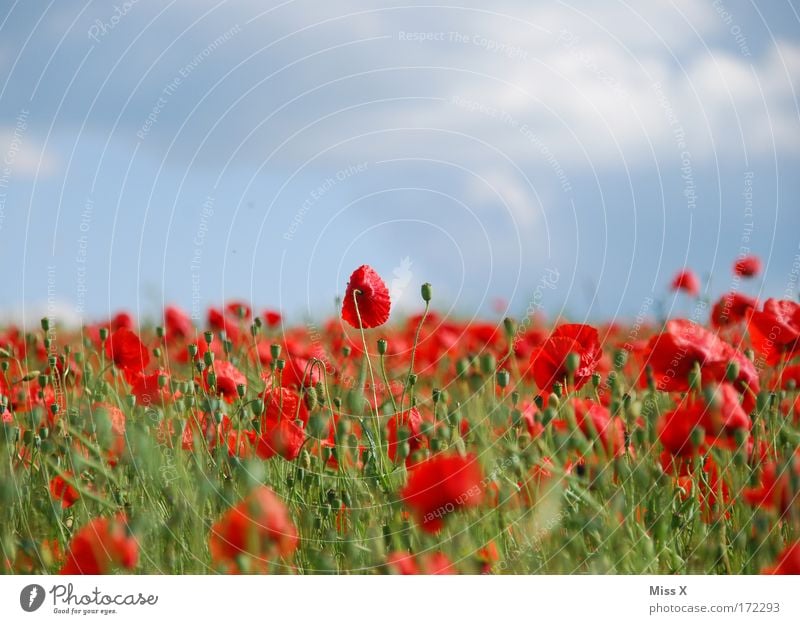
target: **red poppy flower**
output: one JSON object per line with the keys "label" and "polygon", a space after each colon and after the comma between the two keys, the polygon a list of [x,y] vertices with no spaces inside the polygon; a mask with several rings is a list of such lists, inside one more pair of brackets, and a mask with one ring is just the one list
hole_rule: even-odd
{"label": "red poppy flower", "polygon": [[79,574],[90,575],[106,574],[119,567],[131,569],[136,566],[138,559],[138,543],[130,533],[126,516],[121,513],[112,518],[96,518],[80,529],[73,537],[70,543],[66,562],[59,573],[63,575]]}
{"label": "red poppy flower", "polygon": [[130,330],[123,327],[112,333],[107,340],[105,348],[107,357],[112,360],[116,367],[128,373],[140,372],[146,368],[150,360],[149,352],[136,334]]}
{"label": "red poppy flower", "polygon": [[193,336],[195,331],[191,318],[182,310],[175,306],[167,306],[164,311],[164,319],[166,335],[167,339],[180,338],[189,338]]}
{"label": "red poppy flower", "polygon": [[387,567],[390,573],[402,575],[449,575],[458,573],[450,560],[444,553],[439,552],[422,554],[418,557],[409,553],[395,552],[388,555],[386,562]]}
{"label": "red poppy flower", "polygon": [[[56,475],[50,480],[49,487],[51,495],[55,500],[60,500],[62,508],[70,508],[80,497],[79,492],[60,475]],[[67,477],[72,477],[72,473],[65,473]]]}
{"label": "red poppy flower", "polygon": [[[157,370],[149,374],[139,373],[129,380],[131,387],[130,391],[136,398],[137,404],[146,407],[153,405],[159,406],[168,403],[172,400],[172,395],[169,388],[169,376],[165,371]],[[159,386],[159,379],[163,374],[167,379],[167,383],[162,387]]]}
{"label": "red poppy flower", "polygon": [[299,455],[306,438],[305,431],[292,420],[284,419],[279,422],[266,422],[256,440],[256,453],[260,458],[265,459],[278,455],[289,461],[296,459]]}
{"label": "red poppy flower", "polygon": [[[389,318],[391,303],[388,290],[382,278],[368,265],[363,265],[354,271],[350,277],[346,290],[342,310],[342,319],[355,328],[372,328],[384,324]],[[358,304],[358,312],[355,304],[356,300]],[[359,314],[361,319],[359,324]]]}
{"label": "red poppy flower", "polygon": [[[217,392],[223,399],[229,403],[234,402],[238,396],[237,385],[247,385],[247,379],[231,362],[224,360],[214,361],[213,370],[216,376],[216,384]],[[204,372],[204,385],[208,389],[208,374],[211,370],[207,368]]]}
{"label": "red poppy flower", "polygon": [[[625,438],[623,425],[620,419],[612,418],[609,411],[606,407],[588,399],[574,398],[569,402],[574,411],[577,425],[588,440],[592,438],[592,426],[596,432],[603,447],[615,456],[624,453]],[[566,422],[559,420],[554,422],[554,426],[562,429],[568,426]]]}
{"label": "red poppy flower", "polygon": [[282,319],[282,315],[278,311],[272,310],[267,310],[263,313],[263,317],[266,323],[269,328],[274,328],[281,324]]}
{"label": "red poppy flower", "polygon": [[577,390],[590,380],[597,367],[602,354],[597,330],[591,326],[578,324],[565,324],[558,327],[540,348],[534,350],[531,356],[532,375],[541,390],[551,390],[554,384],[563,383],[570,377],[566,367],[568,357],[572,352],[579,356],[578,366],[573,375],[574,385],[570,390]]}
{"label": "red poppy flower", "polygon": [[676,457],[687,457],[695,454],[700,450],[692,444],[691,438],[694,428],[702,428],[704,433],[704,443],[710,446],[719,446],[734,449],[736,444],[735,435],[736,431],[749,432],[751,422],[741,403],[741,398],[737,391],[728,383],[720,384],[713,394],[710,404],[706,404],[704,400],[699,400],[666,413],[659,424],[659,439],[666,450]]}
{"label": "red poppy flower", "polygon": [[800,541],[797,541],[785,548],[777,557],[774,565],[766,568],[762,570],[762,574],[782,575],[800,575]]}
{"label": "red poppy flower", "polygon": [[230,301],[225,308],[226,313],[235,319],[241,318],[245,320],[250,320],[252,317],[252,309],[245,301]]}
{"label": "red poppy flower", "polygon": [[390,417],[387,424],[388,434],[388,455],[391,461],[395,463],[398,450],[400,428],[404,429],[407,436],[406,440],[409,444],[410,451],[406,459],[407,463],[412,454],[422,448],[425,442],[421,427],[423,420],[417,408],[414,407],[400,414],[397,414]]}
{"label": "red poppy flower", "polygon": [[744,499],[751,505],[775,512],[782,516],[788,512],[794,501],[794,495],[791,484],[792,473],[796,476],[800,476],[800,450],[798,450],[789,465],[779,466],[778,462],[772,461],[764,463],[758,486],[744,489]]}
{"label": "red poppy flower", "polygon": [[734,264],[733,269],[734,274],[743,277],[752,277],[757,275],[761,272],[762,266],[761,259],[754,255],[748,255],[738,259]]}
{"label": "red poppy flower", "polygon": [[737,324],[747,319],[747,316],[750,311],[755,309],[758,305],[758,300],[738,292],[729,292],[722,296],[714,305],[712,309],[711,317],[712,325],[719,328]]}
{"label": "red poppy flower", "polygon": [[297,547],[298,535],[285,504],[267,486],[260,486],[240,502],[225,513],[212,527],[209,537],[209,544],[212,561],[218,565],[238,569],[239,558],[244,555],[266,562],[291,555]]}
{"label": "red poppy flower", "polygon": [[701,286],[700,281],[696,274],[687,268],[678,272],[674,277],[670,286],[672,290],[681,290],[685,292],[689,295],[695,297],[699,295]]}
{"label": "red poppy flower", "polygon": [[749,412],[755,405],[754,395],[759,391],[758,375],[754,365],[745,355],[731,346],[716,335],[694,322],[682,319],[676,319],[667,323],[665,332],[651,338],[642,354],[645,366],[640,377],[640,386],[646,387],[645,367],[650,366],[657,390],[682,392],[689,390],[689,375],[696,363],[700,365],[704,380],[710,380],[719,382],[726,381],[729,363],[734,363],[738,369],[738,374],[734,384],[738,391],[744,392],[744,409]]}
{"label": "red poppy flower", "polygon": [[776,364],[783,358],[790,358],[800,353],[800,304],[790,300],[781,300],[769,299],[764,303],[762,311],[754,311],[750,313],[750,321],[748,327],[754,347],[770,366]]}
{"label": "red poppy flower", "polygon": [[440,454],[416,465],[411,471],[408,482],[401,494],[403,500],[415,515],[417,520],[425,531],[434,533],[442,528],[445,517],[456,510],[477,506],[481,504],[484,494],[481,469],[475,457],[471,456],[463,457],[456,455]]}
{"label": "red poppy flower", "polygon": [[300,398],[297,393],[290,389],[281,387],[282,388],[267,388],[262,395],[265,406],[265,411],[262,418],[264,424],[274,424],[282,420],[288,420],[293,421],[297,419],[301,420],[305,427],[308,423],[308,410],[305,404]]}

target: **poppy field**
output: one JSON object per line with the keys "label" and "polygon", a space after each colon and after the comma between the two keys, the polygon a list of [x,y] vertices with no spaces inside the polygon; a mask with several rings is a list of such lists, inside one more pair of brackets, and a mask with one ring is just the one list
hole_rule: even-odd
{"label": "poppy field", "polygon": [[[596,324],[532,316],[485,321],[447,317],[432,285],[422,284],[417,314],[395,313],[386,284],[375,270],[364,264],[342,286],[338,316],[315,323],[289,323],[278,310],[255,310],[245,301],[224,302],[199,324],[179,307],[167,306],[159,322],[139,322],[126,313],[84,328],[66,328],[47,318],[37,328],[0,328],[0,561],[4,573],[151,574],[257,573],[292,574],[718,574],[800,573],[800,305],[792,299],[750,297],[739,290],[707,302],[698,276],[684,269],[671,284],[693,308],[690,316]],[[743,283],[760,273],[760,260],[748,256],[732,267]]]}

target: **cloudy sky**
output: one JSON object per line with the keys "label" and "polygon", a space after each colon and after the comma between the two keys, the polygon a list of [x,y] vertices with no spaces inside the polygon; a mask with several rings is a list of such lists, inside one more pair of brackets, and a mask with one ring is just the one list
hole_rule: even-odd
{"label": "cloudy sky", "polygon": [[[367,262],[384,275],[401,310],[417,308],[421,282],[431,281],[439,308],[464,314],[501,315],[501,304],[519,315],[534,302],[550,314],[592,319],[635,316],[652,298],[674,312],[687,312],[690,302],[668,296],[666,287],[674,271],[686,265],[702,274],[712,296],[732,287],[779,296],[792,291],[800,236],[800,83],[800,15],[794,2],[459,2],[441,6],[427,2],[309,1],[33,2],[0,1],[0,259],[4,275],[2,314],[31,316],[49,308],[74,319],[103,317],[124,307],[142,318],[173,302],[197,313],[210,303],[241,297],[301,317],[327,314],[353,268]],[[729,267],[744,247],[762,256],[768,266],[763,280],[736,286]]]}

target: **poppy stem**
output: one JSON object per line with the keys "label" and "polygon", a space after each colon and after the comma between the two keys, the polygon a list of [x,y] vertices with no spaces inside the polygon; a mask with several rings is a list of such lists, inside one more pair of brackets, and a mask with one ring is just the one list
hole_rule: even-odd
{"label": "poppy stem", "polygon": [[374,410],[372,410],[375,430],[377,451],[377,459],[380,472],[384,473],[384,466],[380,424],[379,411],[374,373],[369,356],[363,323],[361,317],[357,298],[361,291],[355,290],[353,294],[354,307],[356,311],[365,359],[369,373],[373,396],[374,404]]}
{"label": "poppy stem", "polygon": [[409,370],[404,383],[400,401],[400,412],[402,413],[404,409],[404,400],[409,380],[414,368],[415,355],[419,340],[420,333],[429,311],[430,302],[426,300],[424,311],[416,330],[414,342],[412,347]]}

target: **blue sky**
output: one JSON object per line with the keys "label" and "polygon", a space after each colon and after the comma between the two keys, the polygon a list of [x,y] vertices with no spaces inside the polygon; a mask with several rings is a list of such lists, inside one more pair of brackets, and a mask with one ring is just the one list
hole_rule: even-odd
{"label": "blue sky", "polygon": [[[205,0],[113,3],[0,1],[0,256],[4,279],[3,315],[34,318],[49,307],[68,319],[99,318],[124,308],[143,318],[171,302],[190,310],[236,297],[282,309],[294,317],[326,315],[356,265],[371,263],[393,287],[400,311],[416,309],[420,283],[432,281],[440,309],[491,317],[498,298],[518,315],[535,300],[549,314],[593,319],[635,316],[652,296],[674,313],[686,313],[690,303],[665,295],[672,273],[686,265],[711,278],[712,295],[732,288],[731,264],[745,246],[768,263],[764,278],[740,288],[780,296],[792,286],[792,267],[800,240],[800,107],[800,19],[796,2],[559,3],[458,2],[439,8],[428,2],[209,2]],[[558,279],[543,290],[542,279],[557,272]]]}

